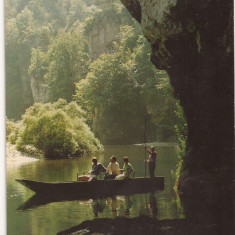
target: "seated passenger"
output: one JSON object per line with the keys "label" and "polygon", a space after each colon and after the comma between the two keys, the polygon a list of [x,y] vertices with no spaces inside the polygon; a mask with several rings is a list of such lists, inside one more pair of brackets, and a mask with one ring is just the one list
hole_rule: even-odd
{"label": "seated passenger", "polygon": [[92,159],[92,165],[91,169],[89,173],[89,175],[85,175],[81,176],[78,177],[78,181],[91,181],[96,180],[98,175],[102,172],[106,172],[106,168],[100,163],[97,162],[97,158],[95,157],[93,158]]}
{"label": "seated passenger", "polygon": [[115,179],[115,178],[119,173],[120,175],[120,169],[119,165],[115,156],[113,156],[110,158],[110,162],[107,168],[107,173],[109,174],[105,176],[104,179],[106,180],[111,179]]}
{"label": "seated passenger", "polygon": [[115,177],[117,178],[114,179],[118,180],[122,180],[128,178],[129,178],[129,174],[134,171],[133,167],[132,166],[128,161],[128,157],[126,156],[124,157],[123,158],[124,163],[123,170],[123,174],[121,174]]}

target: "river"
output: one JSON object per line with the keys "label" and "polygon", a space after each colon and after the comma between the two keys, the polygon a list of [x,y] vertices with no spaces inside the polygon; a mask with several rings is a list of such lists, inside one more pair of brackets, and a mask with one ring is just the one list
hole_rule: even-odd
{"label": "river", "polygon": [[[74,159],[52,160],[39,159],[38,161],[19,164],[13,163],[7,165],[7,225],[8,235],[48,235],[57,233],[77,225],[86,220],[91,220],[95,218],[115,218],[116,216],[135,217],[141,215],[145,215],[157,218],[159,220],[184,218],[183,211],[178,197],[173,189],[174,183],[174,178],[171,171],[175,171],[177,162],[176,147],[174,144],[162,143],[155,144],[158,155],[157,160],[157,166],[155,172],[156,176],[165,176],[165,189],[151,194],[137,194],[129,196],[115,196],[111,198],[99,199],[95,200],[54,202],[47,204],[30,208],[26,210],[18,209],[25,202],[35,194],[14,180],[17,179],[27,179],[52,182],[55,181],[69,181],[76,180],[76,173],[89,171],[91,164],[91,158],[94,156],[90,156]],[[136,176],[144,176],[144,148],[140,145],[113,145],[111,146],[105,146],[105,151],[97,156],[100,162],[107,166],[111,155],[116,155],[121,167],[122,167],[122,156],[127,155],[136,172]]]}

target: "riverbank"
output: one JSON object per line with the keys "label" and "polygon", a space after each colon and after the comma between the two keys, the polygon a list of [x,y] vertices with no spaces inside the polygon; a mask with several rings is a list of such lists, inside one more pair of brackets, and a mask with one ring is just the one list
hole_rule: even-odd
{"label": "riverbank", "polygon": [[39,160],[38,158],[34,158],[29,155],[29,154],[21,152],[16,149],[16,146],[9,143],[6,143],[6,158],[7,168],[10,164],[17,163],[25,163],[37,161]]}

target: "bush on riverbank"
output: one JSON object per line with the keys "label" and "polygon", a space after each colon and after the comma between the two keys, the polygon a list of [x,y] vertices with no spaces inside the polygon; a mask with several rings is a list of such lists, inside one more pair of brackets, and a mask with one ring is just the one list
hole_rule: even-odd
{"label": "bush on riverbank", "polygon": [[21,131],[22,122],[21,121],[15,122],[10,120],[6,118],[6,141],[12,144],[15,144],[18,138]]}
{"label": "bush on riverbank", "polygon": [[28,108],[22,118],[22,129],[16,142],[18,150],[24,151],[28,145],[32,145],[43,153],[46,158],[64,158],[72,156],[78,156],[84,153],[101,151],[102,146],[85,122],[85,112],[74,102],[67,104],[66,100],[60,99],[54,103],[40,104],[38,103]]}

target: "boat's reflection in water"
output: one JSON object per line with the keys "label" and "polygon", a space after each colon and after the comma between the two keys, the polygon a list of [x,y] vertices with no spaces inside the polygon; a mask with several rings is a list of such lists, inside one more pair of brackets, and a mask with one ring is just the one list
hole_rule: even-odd
{"label": "boat's reflection in water", "polygon": [[[144,205],[141,209],[148,213],[137,218],[133,213],[134,208],[137,204],[136,199],[137,194],[129,195],[117,195],[101,199],[92,199],[84,201],[80,201],[79,204],[88,204],[92,207],[93,213],[93,220],[88,220],[66,230],[57,233],[62,235],[83,234],[102,234],[146,234],[142,232],[144,232],[146,224],[150,229],[154,229],[154,223],[158,221],[158,210],[157,205],[156,194],[152,193],[142,195],[144,200],[142,201]],[[111,212],[112,218],[106,218],[107,211]],[[127,233],[126,232],[127,227],[131,231]],[[139,228],[135,229],[136,225]],[[142,223],[144,224],[142,228]],[[144,221],[141,220],[144,219]]]}
{"label": "boat's reflection in water", "polygon": [[[134,197],[128,196],[114,196],[104,199],[98,199],[92,200],[92,203],[91,203],[93,211],[94,217],[94,218],[98,218],[99,217],[99,213],[102,213],[107,206],[108,208],[110,212],[111,210],[112,218],[116,218],[118,216],[122,216],[129,217],[130,215],[130,209],[131,209],[133,205]],[[120,208],[123,207],[124,209],[124,214],[121,214]]]}
{"label": "boat's reflection in water", "polygon": [[[93,199],[87,198],[78,198],[72,197],[65,200],[63,198],[55,200],[55,198],[45,197],[35,194],[35,195],[19,206],[17,210],[23,211],[29,209],[44,205],[52,202],[73,201],[77,201],[81,205],[85,204],[91,206],[93,212],[94,218],[97,218],[106,210],[110,211],[113,219],[119,216],[131,217],[131,210],[136,204],[136,194],[128,195],[112,195],[100,198],[91,198]],[[153,218],[157,218],[158,213],[156,197],[154,192],[146,194],[142,194],[145,198],[144,208],[147,210],[147,214]]]}
{"label": "boat's reflection in water", "polygon": [[[135,195],[128,195],[124,196],[114,196],[101,199],[92,199],[85,201],[80,201],[79,204],[90,204],[92,208],[93,212],[94,218],[98,218],[100,214],[102,214],[105,209],[108,209],[110,212],[111,210],[112,218],[115,218],[119,216],[128,217],[126,218],[131,217],[131,210],[135,204]],[[156,198],[154,193],[150,193],[149,195],[146,195],[147,199],[146,204],[146,209],[150,212],[148,213],[153,219],[157,219],[158,211]]]}

